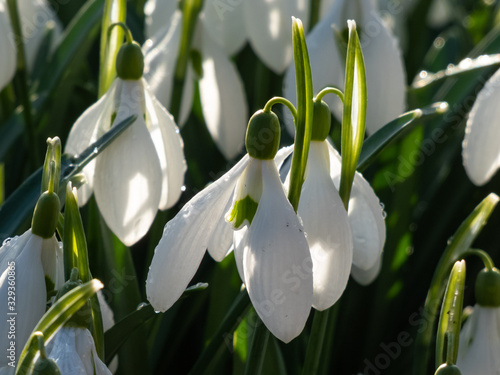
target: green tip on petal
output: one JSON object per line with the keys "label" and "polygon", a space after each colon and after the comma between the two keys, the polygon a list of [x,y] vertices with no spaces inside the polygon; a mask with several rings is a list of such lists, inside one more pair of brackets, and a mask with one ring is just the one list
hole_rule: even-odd
{"label": "green tip on petal", "polygon": [[313,141],[324,141],[330,133],[331,123],[331,113],[327,103],[322,100],[316,101],[315,99],[313,109],[314,112],[313,117],[313,125],[311,139]]}
{"label": "green tip on petal", "polygon": [[281,130],[278,117],[272,111],[266,112],[262,110],[259,110],[251,117],[248,126],[246,135],[245,144],[248,153],[251,157],[262,160],[273,160],[279,148]]}
{"label": "green tip on petal", "polygon": [[476,279],[475,288],[475,294],[477,303],[482,306],[491,307],[500,307],[500,272],[496,267],[490,270],[486,269],[486,268],[480,271]]}
{"label": "green tip on petal", "polygon": [[239,229],[245,224],[250,225],[257,210],[258,202],[255,202],[251,197],[247,195],[244,199],[239,200],[235,203],[231,212],[227,215],[226,220],[233,223],[235,229]]}
{"label": "green tip on petal", "polygon": [[134,41],[132,42],[123,44],[120,49],[117,55],[116,62],[116,69],[118,77],[124,80],[138,80],[142,77],[144,69],[144,57],[140,45]]}

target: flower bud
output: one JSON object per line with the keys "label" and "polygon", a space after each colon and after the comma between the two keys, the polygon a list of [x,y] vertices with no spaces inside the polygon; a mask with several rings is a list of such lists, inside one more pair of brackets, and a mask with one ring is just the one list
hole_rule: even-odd
{"label": "flower bud", "polygon": [[493,307],[500,307],[500,272],[496,267],[490,270],[486,269],[486,268],[480,271],[476,279],[475,288],[475,294],[477,303],[482,306]]}
{"label": "flower bud", "polygon": [[443,364],[436,370],[435,375],[461,375],[461,373],[458,367],[454,365],[444,364]]}
{"label": "flower bud", "polygon": [[329,108],[327,104],[323,100],[319,101],[314,100],[313,109],[313,125],[311,139],[313,141],[324,141],[330,133],[331,123],[331,113]]}
{"label": "flower bud", "polygon": [[61,373],[55,361],[49,358],[45,358],[39,357],[36,362],[31,373],[33,375],[60,375]]}
{"label": "flower bud", "polygon": [[35,207],[35,208],[32,220],[32,233],[45,239],[51,238],[54,234],[58,221],[60,209],[60,203],[59,198],[56,193],[45,191],[40,197]]}
{"label": "flower bud", "polygon": [[116,62],[116,69],[118,77],[124,80],[138,80],[142,77],[144,68],[144,57],[140,45],[134,41],[130,43],[126,43],[122,45],[117,55]]}
{"label": "flower bud", "polygon": [[248,125],[245,142],[246,148],[249,155],[254,158],[262,160],[269,160],[274,159],[279,147],[281,131],[278,117],[272,112],[264,112],[263,110],[259,110],[251,117]]}

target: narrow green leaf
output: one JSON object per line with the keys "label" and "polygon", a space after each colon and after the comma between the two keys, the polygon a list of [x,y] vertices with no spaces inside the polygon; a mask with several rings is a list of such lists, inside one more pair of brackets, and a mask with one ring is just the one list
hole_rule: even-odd
{"label": "narrow green leaf", "polygon": [[366,88],[366,78],[364,61],[358,36],[356,29],[356,25],[354,21],[348,21],[349,29],[349,38],[347,50],[347,54],[345,78],[344,101],[342,124],[341,144],[342,160],[341,177],[339,193],[347,209],[348,205],[352,184],[363,142],[365,130],[367,93]]}
{"label": "narrow green leaf", "polygon": [[434,325],[442,296],[445,289],[445,280],[455,262],[461,259],[471,246],[473,242],[483,228],[496,205],[500,199],[496,194],[492,193],[485,198],[463,222],[449,241],[447,246],[436,268],[425,302],[424,309],[427,319],[422,323],[417,335],[415,347],[414,373],[424,375],[428,373],[428,364],[434,329]]}
{"label": "narrow green leaf", "polygon": [[[140,328],[148,321],[158,315],[150,304],[141,304],[137,309],[118,322],[104,334],[104,338],[106,350],[106,363],[110,363],[113,358],[123,344],[130,336],[134,331]],[[179,300],[189,296],[194,293],[204,290],[209,286],[205,283],[199,283],[186,289]]]}
{"label": "narrow green leaf", "polygon": [[115,67],[116,57],[123,41],[124,33],[122,28],[116,27],[109,32],[110,25],[118,22],[125,23],[126,15],[126,0],[105,0],[105,8],[102,21],[101,34],[100,57],[99,92],[98,96],[101,97],[108,90],[116,75],[116,69]]}
{"label": "narrow green leaf", "polygon": [[448,109],[448,106],[446,102],[438,102],[422,109],[417,109],[407,112],[390,122],[366,139],[364,143],[359,157],[357,170],[361,171],[365,170],[384,149],[404,131],[409,129],[418,123],[416,120],[422,120],[429,116],[445,113]]}
{"label": "narrow green leaf", "polygon": [[263,366],[268,344],[270,333],[266,327],[258,317],[255,318],[256,324],[254,331],[251,344],[247,359],[245,368],[244,375],[260,375],[262,372]]}
{"label": "narrow green leaf", "polygon": [[[46,343],[50,341],[56,333],[86,302],[94,294],[103,287],[102,283],[98,280],[94,279],[73,289],[56,302],[44,315],[33,330],[33,332],[42,332]],[[38,346],[36,336],[32,333],[25,346],[21,354],[16,372],[17,375],[23,375],[28,374],[28,371],[37,353],[36,349]]]}
{"label": "narrow green leaf", "polygon": [[309,148],[312,132],[313,110],[313,98],[312,77],[309,59],[302,22],[299,19],[293,18],[293,41],[297,94],[297,117],[295,125],[295,137],[290,176],[290,185],[288,197],[296,212],[297,211],[308,158]]}
{"label": "narrow green leaf", "polygon": [[[464,292],[465,279],[466,273],[465,260],[455,262],[448,281],[442,305],[436,340],[436,368],[445,362],[449,364],[456,364],[458,352],[460,329],[462,320],[462,316]],[[452,340],[450,346],[448,340]]]}

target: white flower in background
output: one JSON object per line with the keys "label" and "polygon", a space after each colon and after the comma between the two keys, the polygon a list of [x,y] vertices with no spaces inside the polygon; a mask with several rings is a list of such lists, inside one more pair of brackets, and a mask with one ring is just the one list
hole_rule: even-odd
{"label": "white flower in background", "polygon": [[[161,240],[156,248],[149,272],[146,287],[148,298],[155,310],[167,311],[181,295],[194,275],[207,249],[216,262],[222,260],[230,249],[233,242],[233,227],[225,221],[231,221],[237,230],[234,234],[236,260],[240,274],[245,284],[254,307],[267,328],[282,341],[289,342],[301,332],[307,320],[313,300],[312,262],[308,244],[300,221],[287,199],[277,171],[275,161],[269,158],[275,156],[278,146],[277,142],[274,148],[262,158],[257,158],[254,149],[248,150],[252,156],[246,155],[229,171],[190,200],[166,226]],[[274,115],[273,132],[278,132],[278,136],[274,138],[279,141],[279,121]],[[252,146],[252,137],[247,136],[247,148]],[[272,147],[268,142],[264,147]]]}
{"label": "white flower in background", "polygon": [[[99,290],[97,293],[98,298],[100,307],[103,325],[103,332],[105,332],[114,326],[115,322],[114,318],[114,314],[110,306],[109,306],[102,290]],[[109,369],[113,374],[117,371],[118,367],[118,355],[115,355],[109,365]]]}
{"label": "white flower in background", "polygon": [[36,57],[39,51],[40,46],[45,37],[45,32],[50,23],[54,29],[54,34],[52,37],[52,46],[55,46],[62,33],[62,26],[54,11],[45,0],[18,0],[17,3],[22,29],[23,40],[25,48],[26,58],[29,71],[33,70],[35,63]]}
{"label": "white flower in background", "polygon": [[491,179],[500,166],[500,146],[498,142],[500,135],[500,124],[498,120],[500,115],[500,108],[498,104],[500,99],[500,70],[498,70],[487,82],[483,89],[480,91],[469,115],[467,122],[463,144],[463,162],[467,175],[474,184],[478,186],[483,185]]}
{"label": "white flower in background", "polygon": [[[209,131],[215,143],[226,159],[231,159],[240,153],[243,147],[248,111],[243,84],[234,63],[230,60],[229,56],[237,51],[243,45],[244,39],[238,38],[241,24],[219,22],[217,26],[206,20],[214,16],[211,12],[202,10],[193,41],[193,46],[201,55],[201,74],[198,78],[203,115]],[[168,14],[171,8],[157,4],[154,8],[154,15],[160,14],[162,8],[165,12],[161,21],[162,28],[155,26],[155,20],[160,18],[152,17],[149,29],[157,31],[144,45],[143,49],[145,57],[145,76],[148,81],[152,91],[164,106],[170,106],[174,78],[174,74],[182,32],[182,13],[178,10]],[[193,68],[189,62],[184,86],[179,124],[185,123],[190,112],[194,93],[193,86]],[[152,8],[156,1],[149,1],[146,9]],[[206,2],[204,9],[210,9],[210,2]],[[217,35],[221,40],[214,39]]]}
{"label": "white flower in background", "polygon": [[[355,19],[360,31],[360,39],[366,69],[367,103],[366,128],[368,133],[372,134],[384,125],[399,116],[404,110],[406,106],[406,75],[401,54],[396,40],[377,13],[372,1],[366,0],[347,1],[343,0],[336,0],[329,11],[306,37],[312,71],[314,92],[318,92],[326,86],[333,86],[344,89],[345,58],[339,51],[338,43],[334,34],[334,28],[342,34],[346,27],[346,19]],[[296,102],[295,71],[292,63],[286,73],[284,81],[284,96],[294,102]],[[341,120],[342,108],[340,101],[333,98],[324,98],[337,118]],[[292,135],[294,131],[293,124],[290,120],[287,124],[288,130]]]}
{"label": "white flower in background", "polygon": [[15,44],[12,38],[12,29],[9,14],[5,0],[0,0],[0,52],[2,56],[0,67],[0,91],[12,80],[16,70],[16,61],[17,63]]}
{"label": "white flower in background", "polygon": [[61,375],[111,375],[110,371],[100,359],[97,354],[93,338],[89,330],[85,328],[70,326],[63,326],[51,341],[47,351],[48,357],[54,360],[59,368]]}
{"label": "white flower in background", "polygon": [[[322,253],[318,253],[318,264],[325,279],[337,277],[335,286],[327,283],[335,292],[337,300],[344,290],[349,272],[356,281],[363,285],[368,285],[377,277],[381,267],[382,255],[386,235],[384,213],[379,200],[370,185],[359,172],[355,173],[348,210],[348,220],[350,225],[346,225],[341,217],[346,213],[338,193],[341,171],[341,157],[329,142],[325,141],[311,141],[308,168],[309,172],[304,183],[298,212],[303,221],[314,260],[315,258],[313,240]],[[336,275],[327,274],[328,267],[335,267]],[[322,257],[329,258],[331,263],[327,265],[322,261]],[[283,171],[289,179],[289,165]],[[336,223],[323,227],[323,223]],[[289,150],[285,156],[289,155],[293,150]],[[352,236],[351,241],[345,236]],[[316,270],[314,274],[316,279]]]}
{"label": "white flower in background", "polygon": [[457,365],[463,375],[500,375],[500,308],[496,307],[487,307],[476,304],[472,313],[468,318],[461,331],[457,361]]}
{"label": "white flower in background", "polygon": [[83,169],[88,183],[79,188],[79,204],[84,205],[93,192],[102,215],[107,224],[123,243],[129,246],[135,243],[147,233],[156,215],[158,209],[164,210],[175,204],[180,197],[186,165],[183,153],[183,143],[176,125],[172,117],[150,92],[144,79],[133,80],[116,78],[111,87],[99,101],[87,109],[74,124],[68,137],[65,152],[73,155],[78,154],[95,141],[114,125],[136,113],[138,119],[128,128],[94,160]]}
{"label": "white flower in background", "polygon": [[[32,233],[31,229],[21,235],[5,241],[0,250],[0,299],[5,302],[0,303],[0,311],[7,321],[0,324],[0,350],[4,353],[8,353],[10,342],[8,338],[10,326],[8,312],[16,312],[15,323],[16,348],[22,348],[26,342],[36,324],[45,312],[47,302],[46,281],[57,289],[64,284],[64,275],[63,254],[61,246],[54,236],[46,239]],[[0,367],[7,366],[10,360],[3,354],[0,358]],[[15,285],[15,300],[9,298],[9,286]],[[8,304],[9,300],[15,304]]]}

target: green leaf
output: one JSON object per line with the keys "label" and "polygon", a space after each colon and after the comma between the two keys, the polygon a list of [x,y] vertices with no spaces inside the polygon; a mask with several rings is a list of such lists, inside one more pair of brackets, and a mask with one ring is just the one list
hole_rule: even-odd
{"label": "green leaf", "polygon": [[439,102],[431,105],[431,106],[421,109],[416,109],[403,114],[394,120],[384,126],[375,133],[366,139],[364,143],[359,157],[357,169],[361,171],[365,170],[384,149],[387,146],[401,134],[418,123],[416,120],[422,120],[429,116],[445,113],[448,109],[448,106],[446,102]]}
{"label": "green leaf", "polygon": [[105,0],[105,9],[102,20],[101,34],[100,53],[99,96],[100,97],[108,90],[116,75],[116,57],[123,42],[124,32],[121,27],[114,27],[109,33],[109,28],[111,24],[120,22],[125,24],[126,14],[126,0]]}
{"label": "green leaf", "polygon": [[49,342],[60,328],[87,302],[87,300],[103,287],[102,283],[98,280],[94,279],[73,289],[56,302],[43,316],[33,330],[32,334],[25,345],[20,357],[18,366],[16,370],[16,375],[21,375],[28,374],[28,371],[37,353],[38,341],[33,332],[41,332],[45,338],[45,342]]}
{"label": "green leaf", "polygon": [[260,375],[262,372],[265,357],[269,340],[270,333],[259,317],[256,316],[254,320],[256,324],[254,329],[247,360],[245,368],[244,375]]}
{"label": "green leaf", "polygon": [[290,185],[288,199],[297,212],[306,168],[312,131],[313,111],[313,96],[312,77],[309,59],[303,26],[299,19],[293,18],[293,41],[297,94],[297,117],[295,127],[295,137],[290,176]]}
{"label": "green leaf", "polygon": [[367,96],[365,66],[360,44],[354,21],[348,21],[349,27],[349,40],[347,50],[347,55],[345,77],[344,102],[342,124],[341,144],[342,160],[341,177],[339,191],[340,196],[347,209],[354,176],[362,146],[365,132]]}
{"label": "green leaf", "polygon": [[436,368],[445,362],[449,364],[456,364],[458,352],[460,329],[462,320],[462,316],[464,292],[465,279],[466,273],[465,260],[455,262],[448,281],[442,305],[436,341]]}
{"label": "green leaf", "polygon": [[426,299],[424,307],[427,319],[422,324],[418,332],[416,340],[415,349],[414,374],[427,374],[427,368],[434,329],[434,325],[436,318],[440,302],[445,289],[445,280],[455,262],[461,259],[471,246],[473,242],[483,228],[496,205],[500,199],[496,194],[492,193],[485,198],[463,222],[449,241],[447,246],[436,268]]}

